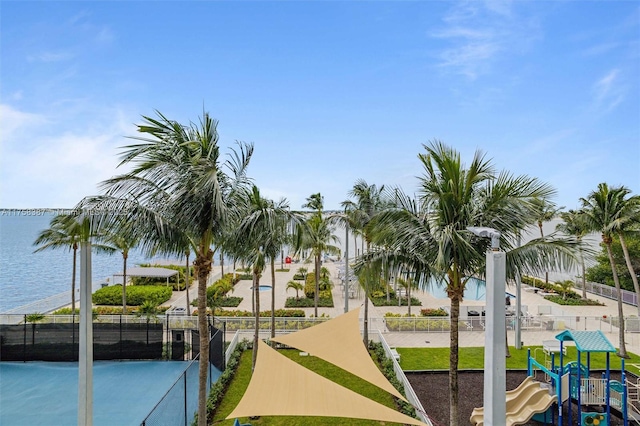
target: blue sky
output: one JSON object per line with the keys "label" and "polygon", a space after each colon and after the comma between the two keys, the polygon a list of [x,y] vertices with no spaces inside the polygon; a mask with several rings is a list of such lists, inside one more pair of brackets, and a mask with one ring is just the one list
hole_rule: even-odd
{"label": "blue sky", "polygon": [[231,147],[239,140],[256,144],[249,172],[265,196],[273,199],[288,198],[291,208],[300,208],[310,194],[321,192],[327,208],[336,210],[358,178],[377,185],[400,186],[407,192],[415,191],[422,170],[417,156],[433,138],[455,147],[469,163],[476,148],[485,152],[498,169],[537,177],[558,189],[554,202],[572,209],[601,182],[629,187],[635,195],[640,193],[640,5],[633,1],[490,1],[433,1],[239,1],[140,1],[0,2],[0,208],[71,207],[84,196],[98,193],[97,183],[125,169],[116,169],[118,148],[128,143],[143,115],[153,115],[156,109],[181,122],[196,121],[204,109],[218,120],[222,147]]}

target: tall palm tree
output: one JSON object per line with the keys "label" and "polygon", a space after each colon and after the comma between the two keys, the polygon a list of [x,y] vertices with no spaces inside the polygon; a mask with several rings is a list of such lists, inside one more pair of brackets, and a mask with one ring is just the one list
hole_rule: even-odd
{"label": "tall palm tree", "polygon": [[316,193],[307,198],[307,202],[301,207],[306,208],[310,208],[314,210],[306,221],[297,223],[296,233],[294,245],[297,253],[303,250],[309,250],[314,260],[315,293],[314,296],[314,316],[318,317],[318,308],[321,261],[323,253],[338,254],[340,248],[330,243],[336,243],[340,240],[333,233],[334,230],[330,222],[323,217],[323,198],[320,193]]}
{"label": "tall palm tree", "polygon": [[[95,230],[92,230],[89,221],[87,217],[80,218],[76,215],[72,214],[66,215],[57,215],[52,218],[48,228],[40,232],[34,243],[35,246],[40,246],[33,252],[40,252],[49,249],[66,248],[73,251],[71,301],[72,313],[75,313],[76,307],[76,282],[77,252],[81,242],[91,237],[100,237]],[[95,241],[92,245],[93,248],[100,252],[110,253],[116,250],[112,247]]]}
{"label": "tall palm tree", "polygon": [[[555,203],[546,198],[542,198],[536,197],[532,201],[536,218],[537,225],[539,229],[541,238],[545,237],[543,230],[543,223],[550,221],[555,218],[558,214],[564,207],[557,207]],[[548,283],[548,271],[545,271],[545,283]]]}
{"label": "tall palm tree", "polygon": [[477,237],[466,229],[471,226],[488,226],[502,231],[501,246],[507,254],[507,277],[513,277],[517,271],[538,272],[544,268],[571,265],[574,254],[569,241],[550,242],[545,239],[538,239],[516,248],[516,238],[519,232],[535,222],[533,206],[531,200],[535,197],[550,197],[554,192],[551,187],[526,176],[513,176],[506,172],[496,173],[491,163],[479,150],[468,167],[463,164],[459,153],[439,141],[434,141],[418,156],[425,171],[419,179],[419,189],[416,200],[398,191],[388,194],[396,206],[382,211],[371,220],[368,232],[377,247],[361,260],[361,265],[367,262],[384,262],[399,275],[399,271],[416,271],[415,279],[423,288],[432,285],[431,279],[444,284],[451,303],[450,356],[449,384],[450,390],[450,425],[457,425],[459,421],[458,404],[458,320],[466,283],[470,277],[484,275],[488,240]]}
{"label": "tall palm tree", "polygon": [[83,204],[99,209],[103,207],[102,221],[116,221],[118,216],[124,213],[135,226],[129,227],[130,232],[138,238],[142,251],[154,251],[161,240],[164,250],[177,254],[183,254],[185,249],[184,241],[187,236],[193,239],[194,267],[198,282],[198,325],[200,340],[199,385],[198,404],[198,425],[206,426],[207,364],[209,353],[209,333],[206,309],[206,285],[212,266],[214,252],[212,246],[235,216],[240,214],[238,203],[239,195],[248,183],[246,170],[253,151],[253,145],[238,142],[238,150],[232,150],[227,160],[223,161],[218,141],[217,122],[205,111],[198,122],[183,125],[157,112],[157,118],[143,116],[143,123],[137,126],[141,136],[131,137],[139,142],[123,148],[120,165],[131,165],[131,171],[103,182],[104,196],[87,198]]}
{"label": "tall palm tree", "polygon": [[[386,208],[390,205],[389,201],[383,198],[384,184],[379,189],[375,184],[369,185],[364,179],[359,179],[355,183],[352,189],[348,192],[348,196],[355,198],[355,201],[347,200],[341,204],[353,219],[354,229],[359,230],[363,238],[363,242],[366,243],[366,250],[369,251],[371,243],[371,237],[368,231],[368,225],[375,215]],[[363,339],[367,347],[369,342],[368,335],[368,322],[369,315],[368,311],[370,290],[372,286],[380,283],[380,277],[367,274],[368,279],[364,282],[365,297],[363,318],[364,316],[364,328]]]}
{"label": "tall palm tree", "polygon": [[580,261],[582,281],[582,298],[587,300],[586,284],[585,251],[583,247],[582,248],[583,239],[589,232],[583,215],[578,211],[570,210],[569,211],[560,213],[563,222],[556,226],[556,230],[557,230],[567,235],[575,236],[579,244]]}
{"label": "tall palm tree", "polygon": [[66,215],[57,215],[52,218],[48,229],[42,230],[33,244],[39,246],[34,252],[39,252],[47,249],[66,248],[73,251],[72,281],[71,292],[71,298],[72,312],[75,312],[75,300],[77,253],[79,246],[79,230],[73,217]]}
{"label": "tall palm tree", "polygon": [[[282,249],[287,240],[287,231],[291,223],[296,221],[297,216],[290,212],[288,203],[284,198],[276,202],[262,197],[257,186],[253,185],[251,191],[247,193],[245,198],[246,204],[244,216],[237,229],[238,233],[236,240],[245,241],[246,245],[251,248],[251,257],[255,260],[258,253],[265,258],[261,261],[268,260],[270,265],[272,286],[271,311],[271,337],[275,337],[275,260]],[[259,294],[254,291],[255,299],[259,303]],[[257,316],[260,310],[256,309]],[[257,351],[257,341],[255,347]]]}
{"label": "tall palm tree", "polygon": [[[590,230],[601,233],[602,241],[606,248],[610,263],[614,282],[617,293],[617,299],[619,322],[619,346],[618,355],[623,358],[628,358],[624,337],[624,317],[621,290],[612,250],[612,241],[615,234],[621,237],[623,228],[637,215],[638,201],[636,197],[626,198],[631,191],[624,186],[610,187],[605,183],[599,183],[597,190],[593,191],[585,198],[581,198],[582,210]],[[633,279],[635,273],[629,262],[627,263]],[[633,284],[637,292],[637,277]],[[621,243],[624,247],[622,238]]]}
{"label": "tall palm tree", "polygon": [[[127,272],[127,262],[129,251],[137,245],[137,241],[131,237],[129,233],[120,229],[116,229],[112,231],[106,231],[104,239],[108,244],[121,253],[123,260],[123,272],[122,297],[123,314],[127,315],[126,294]],[[128,225],[124,222],[120,224],[120,228]]]}

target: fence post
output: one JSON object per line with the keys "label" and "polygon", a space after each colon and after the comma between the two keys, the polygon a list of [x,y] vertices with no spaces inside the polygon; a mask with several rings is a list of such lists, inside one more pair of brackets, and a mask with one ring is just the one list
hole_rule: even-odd
{"label": "fence post", "polygon": [[187,406],[187,375],[186,371],[183,373],[184,379],[184,426],[188,426]]}

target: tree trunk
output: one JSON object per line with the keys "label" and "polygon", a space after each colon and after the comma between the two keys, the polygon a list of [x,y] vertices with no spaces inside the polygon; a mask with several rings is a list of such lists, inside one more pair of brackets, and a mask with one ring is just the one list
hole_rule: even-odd
{"label": "tree trunk", "polygon": [[369,293],[368,289],[369,285],[369,270],[365,275],[365,290],[364,313],[364,317],[363,340],[366,348],[368,348],[369,339],[368,334],[369,325],[368,322],[368,302],[369,296],[368,298]]}
{"label": "tree trunk", "polygon": [[[251,292],[252,298],[252,314],[255,315],[256,311],[255,304],[256,306],[256,292],[254,291]],[[255,289],[258,285],[255,274],[253,274],[252,283],[252,290],[256,290]]]}
{"label": "tree trunk", "polygon": [[221,278],[224,277],[224,255],[222,250],[220,251],[220,255],[221,273]]}
{"label": "tree trunk", "polygon": [[605,243],[611,267],[616,290],[617,290],[617,299],[619,322],[619,347],[618,356],[622,358],[630,358],[626,351],[624,336],[624,317],[622,299],[620,284],[617,272],[615,267],[615,263],[612,252],[611,247],[611,241],[605,241]]}
{"label": "tree trunk", "polygon": [[198,277],[198,323],[200,350],[199,361],[199,381],[198,404],[198,426],[207,426],[206,404],[207,394],[207,383],[209,352],[209,336],[206,306],[206,292],[207,280],[212,267],[213,253],[209,248],[206,248],[196,255],[196,259],[194,263],[196,272]]}
{"label": "tree trunk", "polygon": [[127,315],[126,294],[126,290],[127,268],[127,263],[128,253],[124,250],[122,254],[123,256],[123,276],[122,295],[123,311],[123,315]]}
{"label": "tree trunk", "polygon": [[259,289],[259,283],[260,277],[256,271],[254,271],[254,282],[253,291],[255,303],[254,312],[255,323],[254,328],[253,352],[252,355],[252,371],[254,371],[257,358],[258,349],[259,333],[260,306]]}
{"label": "tree trunk", "polygon": [[411,283],[409,283],[409,284],[407,287],[407,296],[408,308],[408,312],[409,318],[411,315],[411,298],[410,294],[411,288]]}
{"label": "tree trunk", "polygon": [[320,253],[318,253],[315,257],[315,283],[314,306],[314,314],[317,319],[318,316],[318,311],[319,291],[320,269]]}
{"label": "tree trunk", "polygon": [[190,280],[189,259],[190,254],[188,250],[185,254],[186,254],[186,260],[185,279],[186,301],[186,305],[187,315],[191,316],[190,305],[190,298],[189,294]]}
{"label": "tree trunk", "polygon": [[72,316],[73,314],[74,316],[76,307],[75,308],[76,279],[76,275],[77,253],[78,246],[75,242],[73,245],[73,260],[72,283],[72,296],[71,294],[72,302]]}
{"label": "tree trunk", "polygon": [[[541,238],[544,238],[543,228],[543,224],[540,220],[538,223],[538,225],[540,230]],[[548,271],[545,271],[545,284],[548,284]]]}
{"label": "tree trunk", "polygon": [[271,258],[271,273],[272,289],[271,294],[272,292],[271,307],[271,338],[275,338],[275,289],[276,285],[275,272],[275,259]]}
{"label": "tree trunk", "polygon": [[[635,292],[640,301],[640,285],[639,287],[637,276],[632,265],[626,242],[622,233],[618,233],[621,245],[624,255],[626,264],[632,279],[634,287]],[[640,318],[640,303],[638,303],[638,315]]]}
{"label": "tree trunk", "polygon": [[584,258],[584,254],[582,249],[580,249],[580,261],[581,265],[582,283],[582,295],[583,299],[587,300],[586,281],[586,277],[585,275],[586,271]]}
{"label": "tree trunk", "polygon": [[456,297],[451,298],[450,327],[450,358],[449,381],[450,403],[450,426],[457,426],[459,417],[458,412],[459,401],[458,374],[459,343],[458,338],[459,332],[458,327],[460,304],[460,300]]}

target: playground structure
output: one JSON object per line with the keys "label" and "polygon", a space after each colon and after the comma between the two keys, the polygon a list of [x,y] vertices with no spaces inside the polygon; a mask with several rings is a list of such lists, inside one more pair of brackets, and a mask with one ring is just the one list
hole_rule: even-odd
{"label": "playground structure", "polygon": [[[640,395],[638,382],[631,382],[626,379],[624,359],[622,358],[621,381],[610,379],[610,354],[616,352],[615,348],[608,340],[601,331],[575,331],[567,330],[555,336],[556,340],[543,342],[543,347],[535,350],[542,350],[545,356],[544,363],[538,362],[529,349],[528,358],[528,377],[515,389],[506,393],[506,422],[508,426],[524,424],[532,419],[547,424],[593,426],[591,425],[610,426],[612,409],[621,417],[625,426],[631,421],[639,424],[640,414],[636,409]],[[592,377],[590,369],[591,353],[604,353],[606,357],[606,370],[598,377]],[[564,342],[574,342],[577,352],[577,360],[562,364],[567,351]],[[483,408],[475,408],[469,421],[477,426],[483,426]],[[576,403],[578,417],[573,419],[572,404]],[[567,416],[564,415],[565,402],[568,404]],[[586,353],[586,364],[582,363],[582,358]],[[541,381],[537,379],[541,372],[544,376]]]}

